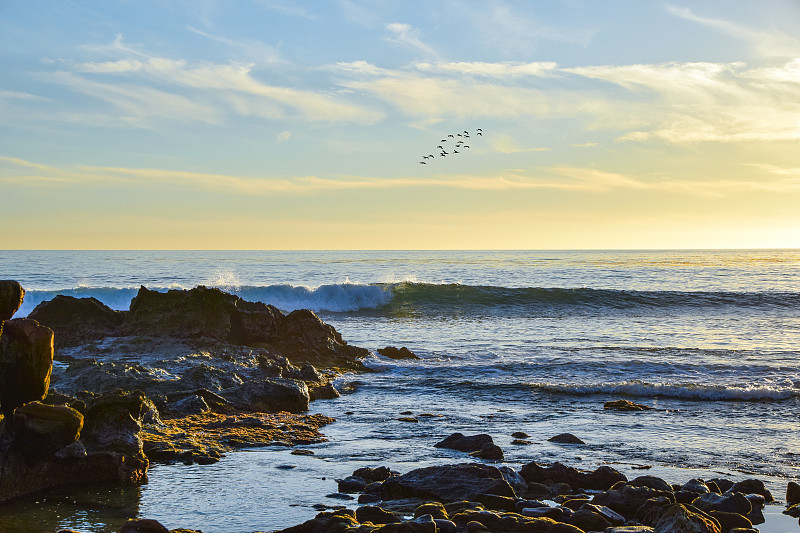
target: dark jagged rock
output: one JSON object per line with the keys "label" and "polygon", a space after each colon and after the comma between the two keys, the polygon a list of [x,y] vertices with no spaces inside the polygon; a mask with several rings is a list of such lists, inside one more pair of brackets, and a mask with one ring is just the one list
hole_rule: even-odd
{"label": "dark jagged rock", "polygon": [[562,444],[586,444],[581,439],[572,434],[568,433],[564,433],[552,437],[548,439],[548,441]]}
{"label": "dark jagged rock", "polygon": [[269,342],[270,337],[278,328],[279,323],[283,320],[283,314],[273,306],[258,302],[250,302],[238,298],[235,303],[235,311],[231,317],[231,328],[226,341],[236,344],[250,345],[261,342]]}
{"label": "dark jagged rock", "polygon": [[608,410],[623,411],[637,411],[652,410],[653,408],[645,405],[636,403],[628,400],[615,400],[604,403],[604,409]]}
{"label": "dark jagged rock", "polygon": [[224,391],[223,395],[237,407],[248,410],[268,412],[286,411],[296,413],[307,411],[309,407],[310,396],[308,388],[304,382],[291,379],[276,378],[257,381],[248,381],[234,388]]}
{"label": "dark jagged rock", "polygon": [[749,514],[752,509],[752,505],[745,495],[737,492],[720,495],[712,493],[703,494],[692,501],[692,505],[697,508],[707,512],[713,511],[730,512],[745,515]]}
{"label": "dark jagged rock", "polygon": [[665,512],[654,528],[655,533],[721,533],[720,525],[715,519],[704,513],[691,509],[683,504],[672,504]]}
{"label": "dark jagged rock", "polygon": [[674,503],[674,495],[670,492],[657,490],[647,487],[636,487],[625,484],[621,488],[608,490],[595,495],[591,501],[594,504],[608,507],[617,512],[625,516],[634,515],[639,508],[648,500],[652,498],[663,497]]}
{"label": "dark jagged rock", "polygon": [[394,513],[385,510],[377,506],[362,506],[356,510],[356,518],[359,523],[369,522],[376,525],[402,522],[402,519]]}
{"label": "dark jagged rock", "polygon": [[613,525],[601,515],[588,509],[580,509],[573,514],[569,519],[569,523],[579,528],[584,531],[604,531]]}
{"label": "dark jagged rock", "polygon": [[143,456],[142,448],[143,442],[141,438],[142,423],[147,420],[152,421],[159,421],[157,410],[151,401],[140,391],[129,392],[118,390],[111,393],[94,398],[88,406],[86,411],[82,438],[88,450],[107,451],[116,452],[132,456]]}
{"label": "dark jagged rock", "polygon": [[764,497],[765,501],[769,503],[775,501],[771,493],[766,487],[762,481],[757,479],[748,479],[733,484],[726,492],[734,493],[735,492],[740,492],[744,494],[758,494]]}
{"label": "dark jagged rock", "polygon": [[410,350],[405,347],[398,348],[389,346],[376,350],[379,354],[391,359],[395,360],[410,359],[419,360],[420,358]]}
{"label": "dark jagged rock", "polygon": [[464,452],[473,452],[481,450],[485,445],[494,444],[491,436],[487,434],[479,434],[470,436],[466,436],[461,433],[456,432],[434,445],[434,447],[452,449]]}
{"label": "dark jagged rock", "polygon": [[365,467],[359,468],[353,472],[353,476],[359,477],[369,482],[383,481],[389,478],[393,473],[388,467],[382,466],[377,468]]}
{"label": "dark jagged rock", "polygon": [[627,482],[628,486],[647,487],[657,490],[664,491],[672,491],[672,486],[664,480],[658,477],[649,475],[639,476],[632,480]]}
{"label": "dark jagged rock", "polygon": [[728,533],[731,529],[740,528],[749,529],[753,528],[752,522],[746,517],[736,513],[730,513],[719,511],[710,511],[708,514],[713,518],[719,522],[722,533]]}
{"label": "dark jagged rock", "polygon": [[623,474],[608,466],[602,466],[591,472],[570,467],[558,462],[545,466],[532,462],[523,466],[520,473],[527,483],[566,483],[575,488],[581,488],[597,490],[607,490],[617,482],[628,480]]}
{"label": "dark jagged rock", "polygon": [[654,527],[662,517],[664,513],[674,502],[665,497],[656,497],[647,500],[637,509],[634,518],[637,522],[647,526]]}
{"label": "dark jagged rock", "polygon": [[796,504],[800,503],[800,484],[793,481],[789,481],[787,485],[786,498],[786,504],[788,508]]}
{"label": "dark jagged rock", "polygon": [[13,416],[13,444],[30,463],[40,459],[51,459],[59,450],[72,444],[79,438],[84,418],[82,414],[74,409],[64,406],[52,406],[37,402],[30,402],[16,409]]}
{"label": "dark jagged rock", "polygon": [[55,348],[74,346],[116,335],[123,320],[123,313],[110,308],[94,298],[78,298],[62,295],[58,295],[51,300],[42,302],[35,307],[28,317],[37,321],[53,330],[55,334]]}
{"label": "dark jagged rock", "polygon": [[171,533],[163,524],[155,520],[149,519],[129,519],[122,527],[119,533]]}
{"label": "dark jagged rock", "polygon": [[436,466],[417,469],[402,475],[389,477],[383,484],[382,489],[383,495],[388,499],[394,499],[411,497],[428,498],[439,501],[446,501],[469,500],[476,495],[485,493],[503,496],[515,497],[514,491],[497,468],[483,464],[473,463],[463,463],[461,464]]}
{"label": "dark jagged rock", "polygon": [[0,324],[4,321],[11,319],[23,302],[25,291],[17,281],[7,280],[0,280]]}
{"label": "dark jagged rock", "polygon": [[14,409],[28,402],[42,400],[46,395],[49,387],[53,358],[53,331],[33,320],[25,318],[5,321],[0,339],[0,405],[5,415],[10,416]]}
{"label": "dark jagged rock", "polygon": [[697,479],[692,479],[682,485],[681,490],[698,494],[704,494],[712,492],[706,484],[706,483],[701,480]]}

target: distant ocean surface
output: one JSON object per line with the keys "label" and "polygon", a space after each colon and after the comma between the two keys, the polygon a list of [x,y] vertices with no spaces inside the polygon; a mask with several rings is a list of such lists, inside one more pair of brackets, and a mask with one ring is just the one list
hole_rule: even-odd
{"label": "distant ocean surface", "polygon": [[[311,308],[340,331],[348,342],[374,351],[385,346],[407,346],[423,360],[398,362],[375,356],[369,364],[382,372],[343,377],[340,382],[359,380],[357,391],[336,400],[315,402],[311,411],[328,413],[340,421],[322,430],[332,441],[314,449],[333,475],[347,474],[360,465],[389,464],[404,472],[421,465],[466,460],[456,452],[434,449],[431,445],[452,432],[491,433],[513,466],[530,461],[560,461],[587,469],[608,461],[622,470],[649,465],[673,481],[710,471],[771,478],[779,489],[781,481],[800,476],[800,250],[739,250],[731,251],[351,251],[346,252],[204,251],[0,251],[0,279],[18,279],[27,291],[20,317],[57,294],[96,298],[115,309],[126,309],[141,284],[155,291],[209,285],[286,310]],[[286,500],[235,510],[222,526],[212,519],[213,497],[203,509],[164,510],[155,501],[169,492],[163,483],[189,483],[175,467],[155,467],[141,495],[141,514],[178,520],[169,527],[197,527],[206,531],[255,531],[292,525],[315,515],[300,496],[297,509],[285,513]],[[603,410],[604,401],[625,398],[657,408],[643,413],[616,413]],[[546,442],[551,435],[572,432],[588,443],[580,448]],[[440,414],[413,424],[397,421],[403,411]],[[530,433],[532,446],[511,446],[513,431]],[[191,468],[204,487],[212,467]],[[299,465],[312,477],[320,470]]]}

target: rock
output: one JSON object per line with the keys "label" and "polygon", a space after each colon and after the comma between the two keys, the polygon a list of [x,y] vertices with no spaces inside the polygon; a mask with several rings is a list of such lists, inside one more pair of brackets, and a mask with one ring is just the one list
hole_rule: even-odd
{"label": "rock", "polygon": [[561,444],[584,444],[586,443],[574,435],[569,433],[564,433],[552,437],[546,440]]}
{"label": "rock", "polygon": [[674,504],[674,497],[672,492],[665,491],[661,491],[647,487],[639,487],[631,486],[626,484],[620,488],[605,491],[595,495],[591,501],[594,504],[608,507],[625,516],[633,516],[641,505],[651,498],[664,497]]}
{"label": "rock", "polygon": [[754,493],[752,494],[747,494],[746,497],[752,506],[752,510],[745,516],[755,525],[766,522],[762,512],[764,507],[765,499],[763,495]]}
{"label": "rock", "polygon": [[730,513],[719,511],[710,511],[709,515],[719,522],[722,533],[728,533],[731,529],[740,528],[751,529],[753,526],[752,522],[747,518],[737,513]]}
{"label": "rock", "polygon": [[369,355],[369,350],[348,345],[333,327],[321,321],[313,311],[307,310],[297,310],[291,312],[280,321],[276,330],[269,338],[269,343],[294,362],[305,362],[328,368],[339,368],[362,369],[363,367],[359,360]]}
{"label": "rock", "polygon": [[655,526],[669,506],[676,503],[665,497],[656,497],[647,500],[637,509],[633,519],[644,525],[652,527]]}
{"label": "rock", "polygon": [[158,420],[158,412],[152,402],[140,391],[129,392],[118,390],[111,393],[95,397],[87,407],[85,415],[82,439],[90,451],[110,451],[132,456],[143,456],[140,432],[145,419]]}
{"label": "rock", "polygon": [[437,533],[437,525],[433,518],[429,515],[423,515],[407,522],[385,524],[374,530],[374,533]]}
{"label": "rock", "polygon": [[612,526],[612,524],[601,515],[589,509],[579,509],[568,519],[568,522],[586,532],[593,531],[603,531]]}
{"label": "rock", "polygon": [[640,404],[627,400],[616,400],[604,403],[604,409],[610,410],[621,411],[636,411],[651,410],[654,408],[644,405]]}
{"label": "rock", "polygon": [[707,515],[692,511],[684,505],[680,504],[672,504],[665,512],[654,528],[654,533],[721,533],[719,523]]}
{"label": "rock", "polygon": [[681,488],[681,490],[699,494],[703,494],[712,492],[706,484],[702,480],[696,479],[692,479],[685,483]]}
{"label": "rock", "polygon": [[231,328],[226,339],[229,342],[236,344],[251,345],[263,342],[270,342],[270,338],[278,329],[280,323],[283,319],[283,314],[273,306],[258,302],[249,302],[239,298],[235,302],[235,308],[230,320]]}
{"label": "rock", "polygon": [[653,533],[653,528],[647,526],[639,525],[626,525],[624,526],[619,526],[613,527],[606,529],[604,533]]}
{"label": "rock", "polygon": [[494,495],[495,494],[477,494],[473,499],[477,502],[482,504],[485,508],[495,510],[514,512],[517,510],[516,503],[516,499],[511,497]]}
{"label": "rock", "polygon": [[377,506],[362,506],[356,510],[356,518],[359,523],[370,522],[376,525],[402,522],[401,518],[396,515]]}
{"label": "rock", "polygon": [[727,493],[723,495],[719,495],[714,493],[708,493],[700,496],[692,501],[692,505],[697,508],[706,512],[717,511],[735,513],[745,516],[750,513],[752,509],[752,505],[748,499],[742,493]]}
{"label": "rock", "polygon": [[385,498],[390,499],[413,497],[425,498],[446,501],[469,500],[479,494],[487,493],[502,496],[515,497],[514,491],[497,468],[488,465],[475,463],[463,463],[459,464],[428,467],[413,470],[405,474],[388,478],[382,485],[382,491]]}
{"label": "rock", "polygon": [[516,439],[526,439],[530,437],[527,433],[519,431],[513,433],[510,435]]}
{"label": "rock", "polygon": [[310,397],[307,385],[302,381],[284,378],[273,378],[257,381],[248,381],[234,388],[225,390],[223,394],[226,398],[240,409],[264,412],[272,412],[285,411],[296,413],[307,411],[309,407]]}
{"label": "rock", "polygon": [[367,485],[367,481],[362,478],[355,476],[347,476],[349,477],[337,481],[338,491],[341,493],[358,493],[363,492]]}
{"label": "rock", "polygon": [[720,489],[718,493],[722,494],[728,490],[732,487],[734,483],[728,479],[720,478],[716,478],[709,480],[705,483],[714,483]]}
{"label": "rock", "polygon": [[72,458],[82,458],[87,457],[87,452],[83,443],[78,440],[68,445],[61,449],[56,452],[56,457],[61,459]]}
{"label": "rock", "polygon": [[0,341],[0,405],[4,414],[9,417],[14,409],[28,402],[45,399],[49,388],[53,359],[53,332],[34,320],[25,318],[4,321]]}
{"label": "rock", "polygon": [[523,466],[520,473],[528,484],[535,483],[568,483],[571,487],[598,490],[606,490],[619,481],[626,481],[627,479],[623,474],[614,469],[607,466],[602,466],[591,472],[566,466],[561,463],[557,462],[549,466],[543,466],[532,462]]}
{"label": "rock", "polygon": [[370,482],[384,481],[392,475],[393,475],[392,471],[388,467],[382,466],[377,468],[365,467],[359,468],[353,472],[353,476],[355,476]]}
{"label": "rock", "polygon": [[786,504],[788,508],[796,504],[800,503],[800,484],[793,481],[789,481],[787,485],[786,498]]}
{"label": "rock", "polygon": [[124,524],[119,533],[170,533],[170,531],[158,521],[150,519],[131,519]]}
{"label": "rock", "polygon": [[442,519],[446,520],[450,518],[444,506],[439,502],[430,502],[418,506],[414,512],[414,518],[425,515],[431,515],[435,519]]}
{"label": "rock", "polygon": [[772,495],[761,480],[755,479],[749,479],[740,482],[734,483],[730,488],[725,491],[727,493],[740,492],[744,494],[758,494],[764,497],[764,498],[767,503],[775,501]]}
{"label": "rock", "polygon": [[491,436],[487,434],[479,434],[470,436],[466,436],[457,432],[452,434],[443,440],[435,444],[434,447],[452,449],[464,452],[473,452],[481,450],[484,446],[494,444]]}
{"label": "rock", "polygon": [[657,490],[662,491],[672,492],[672,488],[669,483],[658,477],[649,475],[641,476],[627,482],[628,486],[647,487]]}
{"label": "rock", "polygon": [[387,346],[388,347],[376,350],[379,354],[394,360],[409,359],[413,359],[417,360],[421,359],[407,348],[403,347],[399,348]]}
{"label": "rock", "polygon": [[624,524],[626,520],[625,517],[613,510],[605,506],[603,506],[587,503],[582,506],[579,510],[584,510],[582,509],[590,510],[600,515],[607,520],[614,526],[618,526]]}
{"label": "rock", "polygon": [[201,414],[209,412],[210,408],[201,395],[194,394],[185,397],[168,405],[169,410],[174,413],[179,413],[184,416],[194,414]]}
{"label": "rock", "polygon": [[55,335],[54,341],[57,348],[74,346],[116,335],[123,320],[123,312],[115,311],[94,298],[78,298],[62,295],[58,295],[51,300],[42,302],[35,307],[28,317],[53,330]]}
{"label": "rock", "polygon": [[471,453],[469,455],[477,458],[495,461],[501,461],[504,459],[504,455],[502,449],[498,446],[492,443],[486,444],[479,450]]}
{"label": "rock", "polygon": [[74,409],[64,406],[52,406],[36,402],[30,402],[16,409],[13,416],[13,432],[14,444],[29,461],[41,458],[49,458],[63,448],[74,443],[79,438],[84,419],[83,415]]}
{"label": "rock", "polygon": [[0,280],[0,323],[7,320],[10,320],[23,303],[25,291],[18,282],[10,280]]}
{"label": "rock", "polygon": [[795,504],[787,507],[782,513],[795,518],[800,518],[800,504]]}
{"label": "rock", "polygon": [[524,478],[518,472],[507,466],[501,466],[497,468],[502,474],[504,478],[514,490],[517,495],[524,494],[528,491],[528,485]]}

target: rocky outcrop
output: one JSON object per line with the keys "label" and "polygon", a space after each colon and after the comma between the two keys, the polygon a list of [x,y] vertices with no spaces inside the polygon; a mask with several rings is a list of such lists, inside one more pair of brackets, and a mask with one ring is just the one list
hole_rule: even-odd
{"label": "rocky outcrop", "polygon": [[624,411],[637,411],[652,410],[653,408],[645,405],[636,403],[628,400],[613,400],[605,403],[603,407],[607,410]]}
{"label": "rocky outcrop", "polygon": [[46,325],[54,331],[56,348],[74,346],[116,335],[123,320],[123,313],[111,309],[94,298],[77,298],[58,294],[54,299],[42,302],[35,307],[28,317]]}
{"label": "rocky outcrop", "polygon": [[560,483],[567,483],[572,489],[580,488],[596,490],[604,490],[608,489],[618,482],[628,480],[623,474],[608,466],[602,466],[593,471],[580,470],[557,462],[545,467],[535,462],[531,462],[523,466],[520,473],[526,482],[547,484]]}
{"label": "rocky outcrop", "polygon": [[404,346],[399,348],[389,346],[376,350],[381,355],[394,360],[411,359],[415,360],[419,360],[420,358],[410,350]]}
{"label": "rocky outcrop", "polygon": [[0,280],[0,325],[3,321],[10,320],[22,304],[24,297],[25,291],[18,282],[10,280]]}
{"label": "rocky outcrop", "polygon": [[674,504],[667,509],[654,528],[655,533],[721,533],[721,528],[719,522],[715,519],[704,513],[681,504]]}
{"label": "rocky outcrop", "polygon": [[32,319],[12,319],[4,322],[0,340],[0,405],[5,416],[10,416],[14,409],[28,402],[44,399],[49,386],[53,360],[53,332]]}
{"label": "rocky outcrop", "polygon": [[294,413],[300,413],[308,410],[310,398],[308,387],[303,381],[281,378],[275,378],[256,381],[248,381],[236,387],[222,392],[224,397],[235,405],[250,410],[269,412],[287,411]]}
{"label": "rocky outcrop", "polygon": [[472,463],[463,463],[452,465],[436,466],[417,469],[403,475],[390,477],[382,484],[382,493],[388,499],[415,497],[432,499],[442,501],[469,500],[480,494],[490,494],[514,497],[515,493],[498,469],[488,465]]}

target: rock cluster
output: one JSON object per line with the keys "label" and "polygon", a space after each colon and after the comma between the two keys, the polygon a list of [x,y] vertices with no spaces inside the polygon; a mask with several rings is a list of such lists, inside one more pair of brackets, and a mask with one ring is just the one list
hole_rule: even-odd
{"label": "rock cluster", "polygon": [[[90,405],[81,404],[83,411],[66,405],[51,405],[41,402],[47,397],[53,364],[53,331],[32,319],[10,319],[22,303],[24,291],[15,281],[0,281],[0,407],[0,501],[54,486],[103,481],[134,483],[145,482],[148,464],[134,426],[119,424],[118,413],[108,413],[97,407],[105,400],[101,397]],[[131,413],[131,424],[138,422]]]}
{"label": "rock cluster", "polygon": [[[471,532],[516,533],[580,533],[594,531],[610,533],[757,533],[753,526],[764,521],[761,511],[765,502],[772,501],[772,496],[760,481],[751,479],[735,483],[726,479],[707,480],[694,479],[682,485],[672,485],[655,476],[642,476],[630,481],[621,473],[606,466],[590,471],[579,470],[559,463],[544,465],[529,462],[519,472],[484,464],[465,463],[421,468],[401,475],[384,468],[361,468],[346,479],[349,492],[360,492],[358,510],[341,509],[319,513],[315,518],[299,525],[284,529],[279,533],[314,533],[331,531],[368,533]],[[547,505],[546,499],[557,505]]]}

